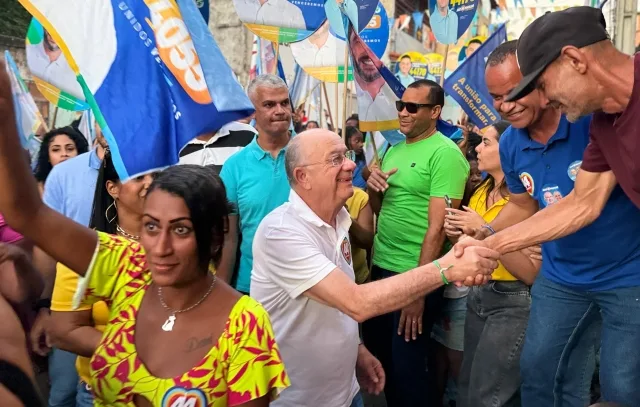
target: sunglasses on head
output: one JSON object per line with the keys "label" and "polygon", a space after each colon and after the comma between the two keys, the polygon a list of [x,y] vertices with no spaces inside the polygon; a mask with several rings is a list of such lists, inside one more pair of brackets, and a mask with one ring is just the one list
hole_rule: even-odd
{"label": "sunglasses on head", "polygon": [[399,100],[395,102],[397,111],[401,112],[406,108],[407,112],[411,114],[413,114],[417,113],[418,109],[424,107],[433,107],[436,105],[432,104],[422,104],[410,102],[406,102]]}

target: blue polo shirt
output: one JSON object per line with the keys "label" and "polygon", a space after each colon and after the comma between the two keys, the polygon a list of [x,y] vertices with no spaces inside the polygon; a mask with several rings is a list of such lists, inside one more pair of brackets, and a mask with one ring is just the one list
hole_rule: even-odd
{"label": "blue polo shirt", "polygon": [[273,210],[288,201],[290,188],[285,169],[285,148],[281,150],[275,159],[258,145],[256,137],[254,140],[242,150],[231,156],[224,164],[220,175],[225,185],[229,201],[236,207],[239,229],[241,236],[238,276],[235,285],[236,289],[246,293],[250,292],[250,280],[253,262],[252,246],[255,233],[262,219]]}
{"label": "blue polo shirt", "polygon": [[55,166],[51,171],[45,182],[43,198],[44,203],[56,211],[84,226],[89,226],[91,217],[96,186],[101,161],[94,149],[70,159]]}
{"label": "blue polo shirt", "polygon": [[[590,225],[573,234],[542,245],[543,258],[541,272],[549,280],[576,289],[591,291],[601,291],[625,287],[640,286],[640,211],[617,185],[599,218]],[[530,139],[526,129],[508,128],[500,139],[500,151],[501,163],[509,190],[515,194],[528,193],[538,202],[541,209],[554,204],[573,190],[575,178],[585,149],[589,142],[589,128],[591,117],[586,117],[572,124],[562,115],[558,129],[545,146]]]}

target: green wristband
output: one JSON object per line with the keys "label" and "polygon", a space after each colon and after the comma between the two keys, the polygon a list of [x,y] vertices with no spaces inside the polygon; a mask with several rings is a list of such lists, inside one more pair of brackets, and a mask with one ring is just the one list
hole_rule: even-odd
{"label": "green wristband", "polygon": [[449,285],[450,283],[444,274],[444,272],[448,270],[454,266],[452,265],[446,268],[442,268],[438,261],[439,260],[434,260],[433,263],[436,266],[440,273],[440,275],[444,284],[445,285]]}

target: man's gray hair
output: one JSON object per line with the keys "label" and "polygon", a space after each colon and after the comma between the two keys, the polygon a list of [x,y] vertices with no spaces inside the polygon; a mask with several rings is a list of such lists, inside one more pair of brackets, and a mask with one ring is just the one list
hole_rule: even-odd
{"label": "man's gray hair", "polygon": [[264,87],[274,89],[278,89],[283,88],[288,90],[288,87],[284,80],[278,76],[271,74],[262,74],[253,79],[249,84],[247,90],[247,94],[253,102],[255,94],[259,87]]}
{"label": "man's gray hair", "polygon": [[300,139],[300,135],[299,135],[291,139],[285,153],[285,167],[286,173],[290,186],[294,186],[296,183],[294,175],[294,168],[299,167],[302,159],[302,151]]}

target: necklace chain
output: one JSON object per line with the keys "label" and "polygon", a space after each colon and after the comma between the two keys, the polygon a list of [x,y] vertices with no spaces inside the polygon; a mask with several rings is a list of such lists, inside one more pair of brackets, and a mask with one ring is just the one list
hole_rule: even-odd
{"label": "necklace chain", "polygon": [[116,229],[117,233],[124,237],[135,241],[139,241],[140,240],[140,236],[134,235],[127,232],[118,224],[116,224]]}
{"label": "necklace chain", "polygon": [[167,311],[173,316],[175,316],[175,314],[182,313],[189,311],[193,309],[202,303],[211,293],[216,281],[216,277],[217,276],[213,275],[213,280],[208,290],[199,301],[192,305],[187,308],[180,310],[175,310],[169,307],[164,300],[162,292],[162,287],[158,287],[158,294],[161,304],[165,309]]}

